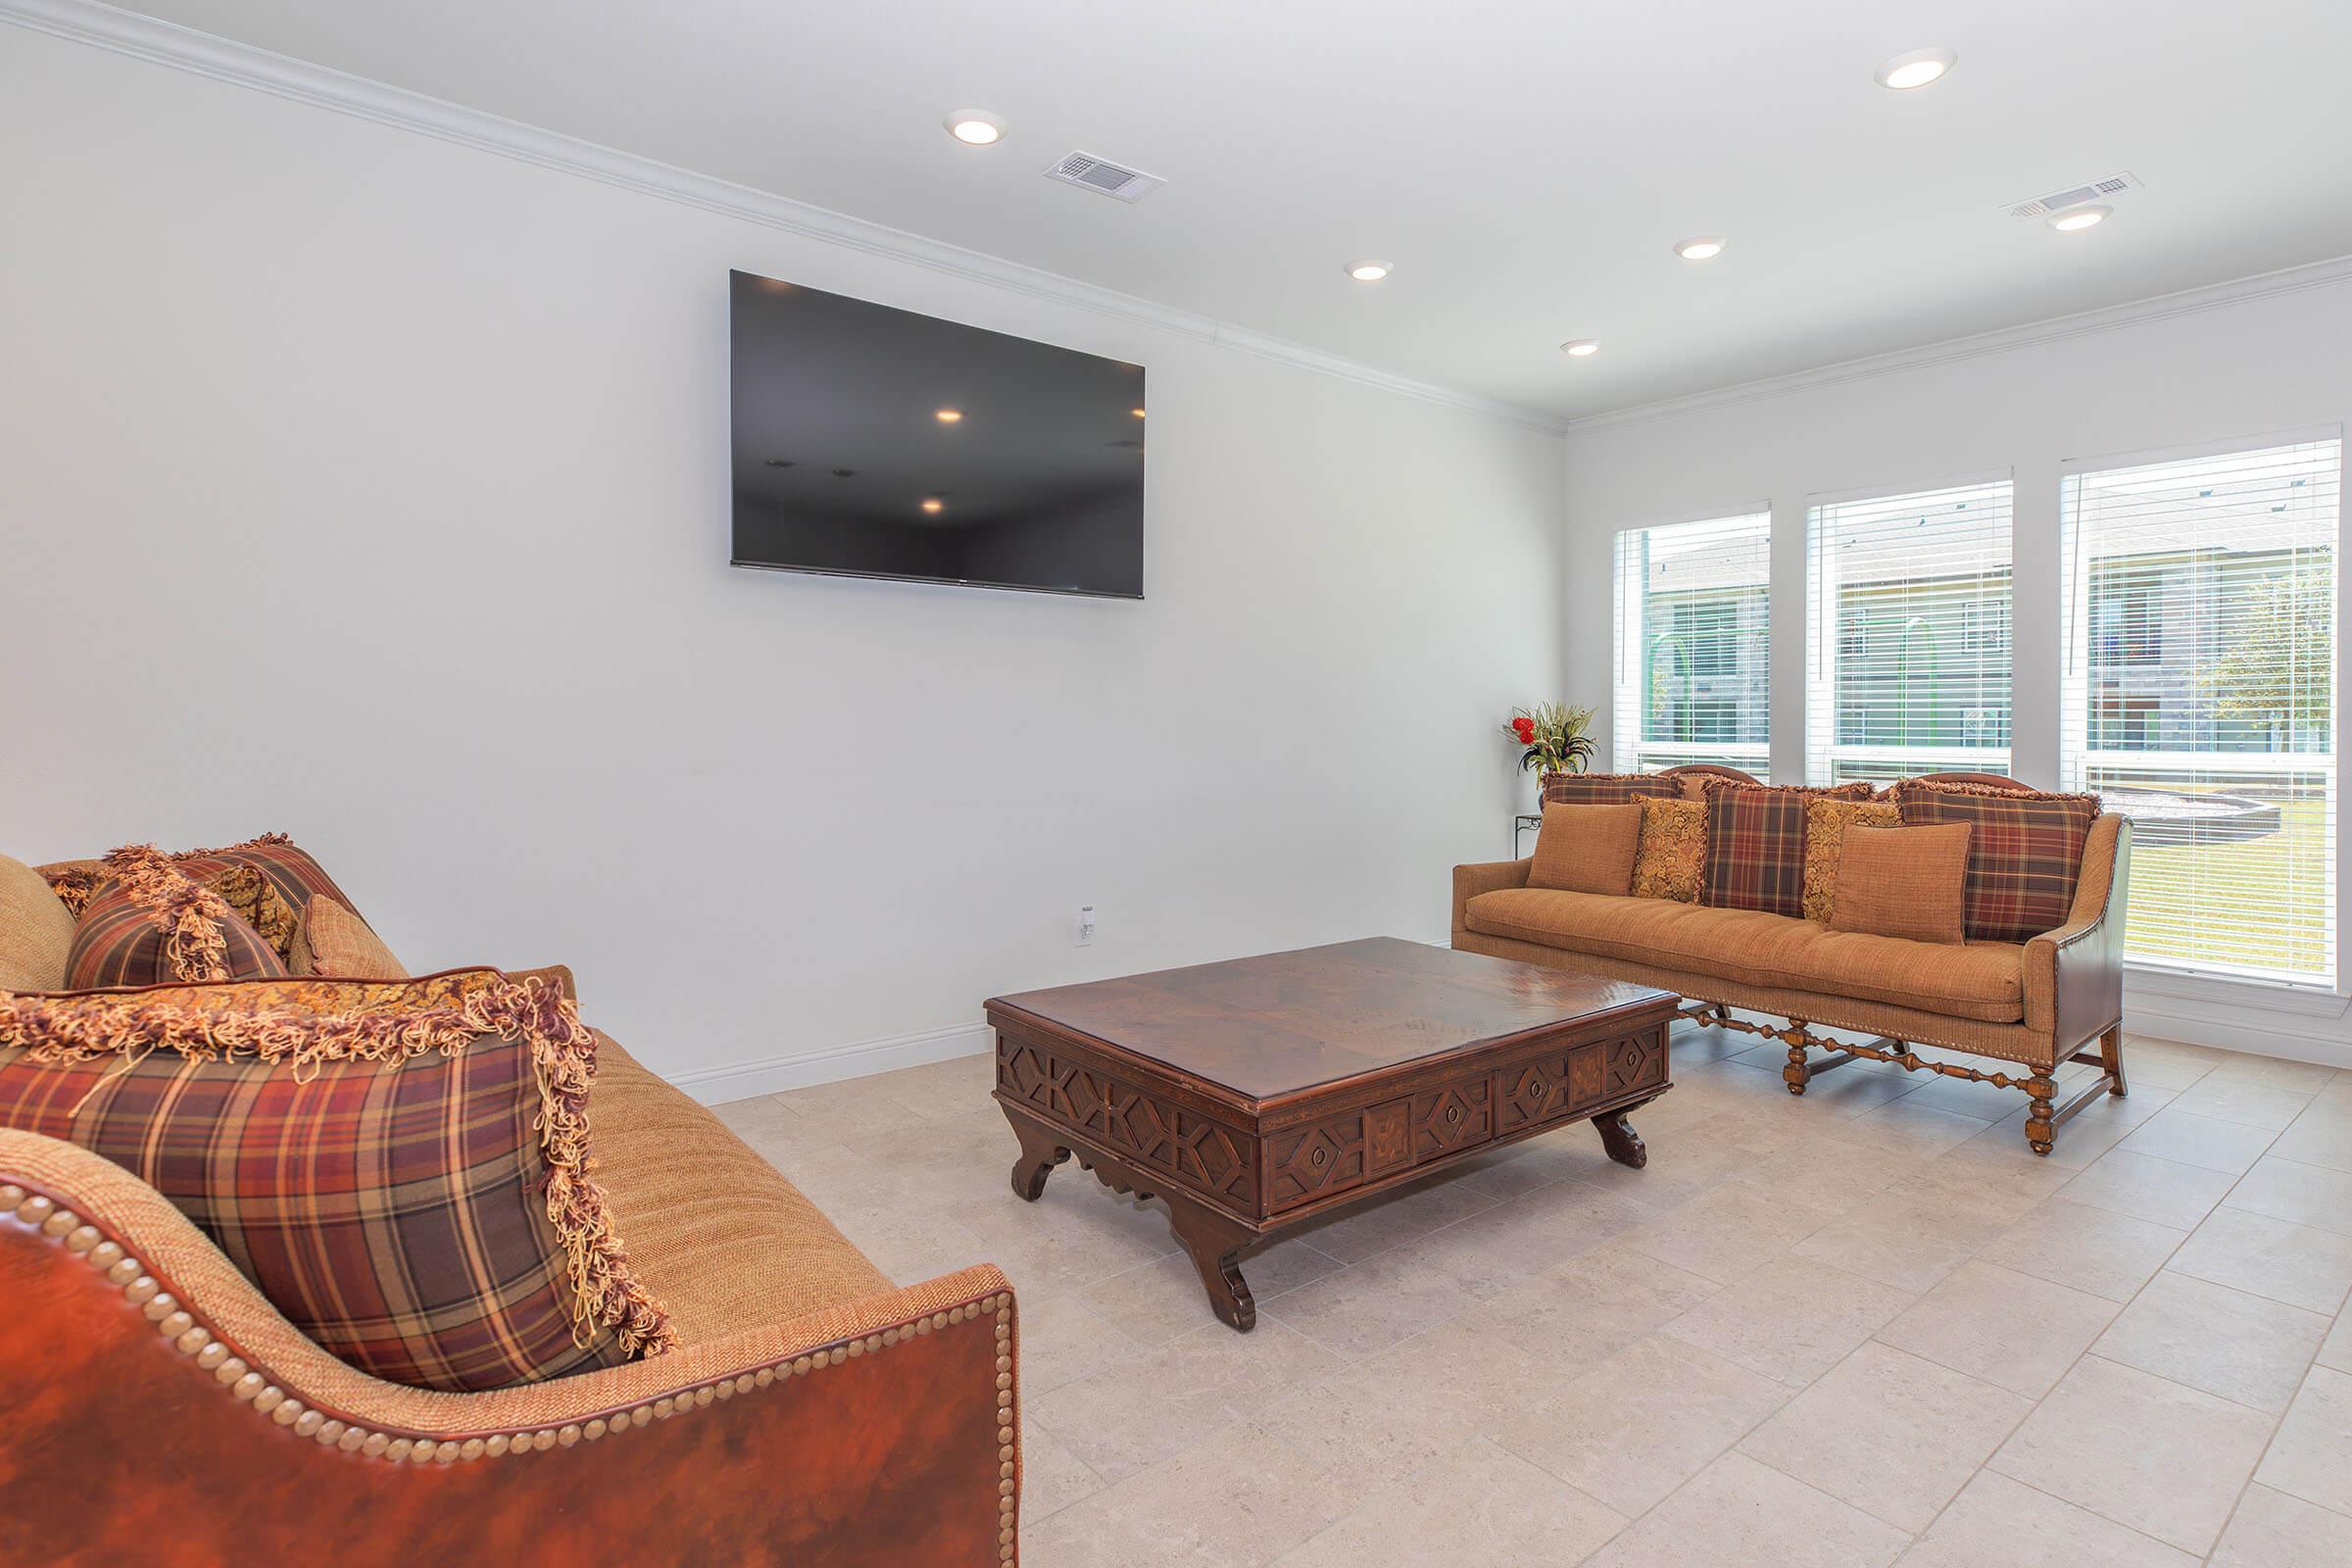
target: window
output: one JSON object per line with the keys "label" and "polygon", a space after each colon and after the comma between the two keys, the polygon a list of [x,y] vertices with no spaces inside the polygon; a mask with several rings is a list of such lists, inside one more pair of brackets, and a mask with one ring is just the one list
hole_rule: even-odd
{"label": "window", "polygon": [[2061,495],[2067,591],[2062,760],[2068,787],[2094,791],[2134,820],[2126,955],[2136,962],[2244,978],[2334,985],[2334,619],[2341,441],[2328,439],[2171,461],[2069,472]]}
{"label": "window", "polygon": [[2009,768],[2011,656],[2011,485],[2002,481],[1927,492],[1818,504],[1810,509],[1808,578],[1809,669],[1807,769],[1811,782],[1829,783],[1960,769],[2004,772]]}
{"label": "window", "polygon": [[1728,764],[1763,777],[1769,761],[1769,513],[1619,532],[1615,542],[1615,768],[1640,772],[1697,760]]}

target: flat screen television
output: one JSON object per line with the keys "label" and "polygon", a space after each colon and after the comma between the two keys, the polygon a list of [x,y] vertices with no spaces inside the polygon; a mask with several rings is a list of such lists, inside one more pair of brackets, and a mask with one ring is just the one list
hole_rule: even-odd
{"label": "flat screen television", "polygon": [[742,566],[1141,599],[1147,376],[1143,368],[739,271],[731,275],[733,564]]}

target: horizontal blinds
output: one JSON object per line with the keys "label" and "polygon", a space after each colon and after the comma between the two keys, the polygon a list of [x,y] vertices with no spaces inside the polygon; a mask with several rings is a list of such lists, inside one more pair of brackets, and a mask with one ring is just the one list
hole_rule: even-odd
{"label": "horizontal blinds", "polygon": [[1691,762],[1730,764],[1763,777],[1768,765],[1770,689],[1769,641],[1770,514],[1766,513],[1622,531],[1615,540],[1616,645],[1613,728],[1615,767],[1620,771],[1643,771]]}
{"label": "horizontal blinds", "polygon": [[1937,771],[2008,771],[2010,747],[2011,598],[2011,485],[2005,481],[1816,505],[1808,511],[1808,778],[1815,783],[1889,778]]}
{"label": "horizontal blinds", "polygon": [[2070,472],[2061,492],[2066,606],[2062,766],[2071,787],[2094,791],[2134,821],[2126,953],[2138,962],[2236,977],[2332,986],[2335,972],[2335,618],[2341,442],[2328,439],[2180,461]]}

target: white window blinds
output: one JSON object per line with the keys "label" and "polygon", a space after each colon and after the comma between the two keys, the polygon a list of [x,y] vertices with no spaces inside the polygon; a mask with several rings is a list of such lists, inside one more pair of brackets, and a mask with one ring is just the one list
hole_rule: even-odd
{"label": "white window blinds", "polygon": [[2066,601],[2062,764],[2070,788],[2094,791],[2134,820],[2126,955],[2136,962],[2244,978],[2332,986],[2335,974],[2335,605],[2341,441],[2328,439],[2171,461],[2069,471],[2061,494]]}
{"label": "white window blinds", "polygon": [[1642,771],[1699,761],[1734,765],[1763,778],[1768,762],[1770,687],[1769,649],[1770,514],[1761,514],[1622,531],[1615,538],[1614,763],[1617,771]]}
{"label": "white window blinds", "polygon": [[1883,780],[1933,771],[2008,771],[2011,716],[2011,484],[2005,480],[1932,491],[1816,504],[1808,510],[1808,781]]}

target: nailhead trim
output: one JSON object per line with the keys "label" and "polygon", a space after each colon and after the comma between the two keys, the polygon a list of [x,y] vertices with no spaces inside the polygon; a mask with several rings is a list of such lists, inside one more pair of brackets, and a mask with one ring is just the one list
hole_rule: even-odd
{"label": "nailhead trim", "polygon": [[0,1185],[0,1208],[81,1258],[122,1294],[177,1352],[191,1358],[233,1397],[294,1434],[322,1446],[395,1462],[448,1464],[574,1446],[826,1368],[945,1328],[993,1315],[997,1350],[995,1396],[1000,1424],[1000,1562],[1013,1562],[1018,1470],[1012,1421],[1011,1294],[998,1293],[924,1318],[643,1403],[579,1424],[447,1441],[399,1437],[352,1425],[301,1403],[233,1354],[121,1246],[50,1199],[12,1183]]}

